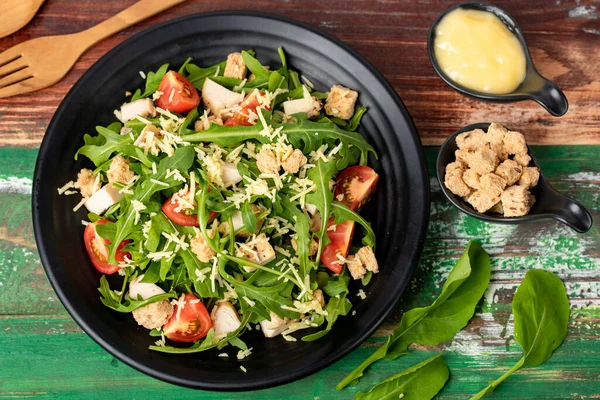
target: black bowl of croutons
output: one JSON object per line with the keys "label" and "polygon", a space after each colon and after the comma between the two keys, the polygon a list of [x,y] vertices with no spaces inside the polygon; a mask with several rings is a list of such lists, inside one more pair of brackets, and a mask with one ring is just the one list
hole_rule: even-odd
{"label": "black bowl of croutons", "polygon": [[496,123],[477,123],[463,127],[447,138],[438,154],[436,169],[442,191],[451,202],[464,213],[487,222],[515,224],[546,219],[554,219],[567,225],[578,232],[587,232],[591,227],[593,222],[590,214],[580,203],[561,194],[549,184],[525,140],[525,136],[520,132],[511,130]]}

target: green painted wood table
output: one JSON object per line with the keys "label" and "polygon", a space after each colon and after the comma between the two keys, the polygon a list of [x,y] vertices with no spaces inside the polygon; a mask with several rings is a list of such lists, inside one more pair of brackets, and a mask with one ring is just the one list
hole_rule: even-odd
{"label": "green painted wood table", "polygon": [[[337,0],[292,2],[235,0],[222,4],[217,1],[190,1],[99,44],[87,52],[61,83],[39,92],[0,101],[0,237],[0,398],[109,399],[244,399],[345,399],[390,375],[429,356],[434,351],[442,351],[451,369],[451,378],[439,398],[467,398],[516,362],[521,352],[513,337],[513,321],[510,305],[514,290],[529,268],[542,268],[557,273],[566,285],[572,310],[568,337],[553,357],[541,367],[525,369],[511,376],[490,398],[517,399],[600,398],[600,230],[600,65],[600,2],[578,1],[497,1],[521,23],[538,69],[564,89],[571,104],[568,115],[555,119],[531,102],[504,105],[484,103],[458,95],[438,80],[429,64],[426,51],[426,31],[436,15],[452,3],[434,0],[414,2]],[[256,9],[290,16],[310,23],[341,38],[369,59],[391,82],[412,113],[425,145],[435,146],[456,129],[468,123],[493,120],[524,131],[546,175],[558,190],[581,201],[592,213],[596,225],[586,234],[578,234],[555,222],[547,221],[518,226],[487,224],[459,213],[443,196],[433,170],[437,147],[426,147],[432,190],[431,220],[424,251],[411,286],[394,313],[366,343],[339,362],[312,376],[282,387],[250,393],[222,394],[179,388],[148,377],[117,361],[87,337],[67,314],[48,283],[38,257],[32,231],[30,211],[32,176],[38,147],[51,116],[67,91],[88,67],[104,53],[139,30],[178,16],[219,9]],[[337,393],[333,386],[376,348],[398,322],[403,310],[429,303],[469,239],[479,239],[492,257],[492,282],[472,322],[450,342],[388,362],[380,362],[373,367],[359,385]],[[30,25],[13,35],[0,40],[0,51],[29,38],[77,31],[91,26],[131,4],[134,0],[47,0]]]}

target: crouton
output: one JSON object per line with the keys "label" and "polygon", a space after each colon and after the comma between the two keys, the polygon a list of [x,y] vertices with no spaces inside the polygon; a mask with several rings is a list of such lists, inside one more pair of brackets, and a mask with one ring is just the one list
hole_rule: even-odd
{"label": "crouton", "polygon": [[501,196],[502,205],[504,212],[504,216],[509,217],[513,217],[526,215],[529,211],[534,202],[534,198],[525,186],[511,186],[504,191]]}
{"label": "crouton", "polygon": [[[211,248],[207,242],[205,237],[200,230],[195,231],[197,235],[190,240],[190,247],[191,251],[195,254],[200,261],[206,263],[210,262],[212,258],[216,255],[216,252]],[[209,235],[214,236],[214,232],[210,232]]]}
{"label": "crouton", "polygon": [[322,307],[325,306],[325,299],[323,293],[321,289],[315,289],[313,292],[312,300],[316,300]]}
{"label": "crouton", "polygon": [[492,144],[502,145],[504,140],[505,134],[509,131],[504,127],[495,123],[491,123],[489,127],[485,136],[485,141]]}
{"label": "crouton", "polygon": [[477,150],[482,147],[486,143],[485,136],[485,132],[480,129],[476,129],[471,131],[460,133],[456,138],[456,143],[459,149],[467,151],[473,151]]}
{"label": "crouton", "polygon": [[479,187],[479,181],[481,177],[475,170],[469,168],[464,171],[462,177],[463,181],[470,187],[473,189],[478,189]]}
{"label": "crouton", "polygon": [[495,198],[500,196],[504,190],[506,186],[506,180],[499,176],[493,173],[489,173],[482,176],[479,182],[479,190],[482,191],[487,192],[490,196]]}
{"label": "crouton", "polygon": [[81,195],[85,198],[91,197],[95,193],[101,188],[102,184],[99,174],[95,174],[90,170],[83,167],[78,174],[77,180],[74,186],[75,188],[80,190]]}
{"label": "crouton", "polygon": [[351,255],[346,258],[346,264],[350,273],[354,280],[361,279],[365,275],[367,270],[365,268],[358,257],[353,255]]}
{"label": "crouton", "polygon": [[274,173],[278,173],[280,168],[277,158],[275,154],[270,148],[262,147],[260,151],[257,155],[257,167],[261,173],[268,173],[266,174]]}
{"label": "crouton", "polygon": [[118,182],[126,184],[132,180],[135,175],[133,171],[129,167],[129,161],[122,156],[118,155],[112,159],[107,175],[109,183]]}
{"label": "crouton", "polygon": [[499,176],[506,180],[506,184],[509,186],[512,185],[519,180],[523,172],[523,167],[513,160],[506,160],[500,163],[495,173]]}
{"label": "crouton", "polygon": [[519,164],[522,166],[528,166],[531,160],[531,157],[526,153],[519,153],[521,154],[516,154],[513,159]]}
{"label": "crouton", "polygon": [[462,178],[463,172],[463,165],[458,162],[454,162],[446,165],[446,170],[444,183],[447,188],[453,193],[459,196],[464,197],[469,195],[472,191],[470,187],[464,182]]}
{"label": "crouton", "polygon": [[540,175],[539,169],[536,167],[525,167],[523,173],[518,182],[518,186],[523,186],[529,188],[535,187],[538,183]]}
{"label": "crouton", "polygon": [[152,303],[132,311],[133,316],[138,324],[149,330],[161,328],[171,317],[173,313],[173,305],[170,304],[168,300],[163,300],[158,302]]}
{"label": "crouton", "polygon": [[311,216],[310,221],[310,231],[313,232],[320,232],[322,226],[321,215],[319,211],[317,211]]}
{"label": "crouton", "polygon": [[[309,251],[308,256],[312,256],[316,254],[318,250],[318,243],[316,240],[312,239],[311,240],[309,244]],[[291,244],[293,249],[297,252],[298,248],[296,239],[291,239]]]}
{"label": "crouton", "polygon": [[378,264],[375,255],[371,246],[364,246],[360,248],[356,254],[356,256],[361,262],[364,267],[369,271],[375,273],[379,272]]}
{"label": "crouton", "polygon": [[[291,174],[295,174],[299,171],[302,166],[306,164],[307,160],[302,151],[296,148],[292,153],[292,154],[282,161],[282,166],[285,171]],[[258,160],[257,163],[258,166]]]}
{"label": "crouton", "polygon": [[470,151],[464,150],[459,149],[455,151],[455,155],[456,161],[461,162],[459,163],[467,164]]}
{"label": "crouton", "polygon": [[222,126],[223,125],[223,121],[220,117],[212,115],[211,115],[206,118],[202,117],[195,122],[194,126],[194,130],[198,132],[208,129],[209,129],[211,124],[214,124]]}
{"label": "crouton", "polygon": [[470,153],[469,154],[467,161],[468,166],[473,169],[478,173],[482,175],[493,172],[499,164],[499,160],[497,154],[491,148],[488,143],[478,150]]}
{"label": "crouton", "polygon": [[326,114],[338,118],[348,120],[353,116],[355,104],[357,100],[358,94],[357,92],[340,85],[333,85],[331,88],[326,100],[325,109]]}
{"label": "crouton", "polygon": [[228,55],[225,68],[223,75],[225,77],[240,79],[244,79],[246,75],[247,69],[242,56],[240,52],[235,52]]}
{"label": "crouton", "polygon": [[524,136],[522,133],[513,131],[507,131],[504,137],[503,146],[505,151],[509,154],[520,154],[527,153],[527,148]]}
{"label": "crouton", "polygon": [[236,256],[246,258],[259,264],[264,265],[272,261],[276,258],[276,254],[268,239],[264,233],[252,238],[249,242],[238,244],[238,247],[236,251]]}
{"label": "crouton", "polygon": [[472,205],[474,209],[481,213],[484,213],[491,209],[500,199],[500,196],[493,197],[487,191],[478,190],[466,198],[467,202]]}

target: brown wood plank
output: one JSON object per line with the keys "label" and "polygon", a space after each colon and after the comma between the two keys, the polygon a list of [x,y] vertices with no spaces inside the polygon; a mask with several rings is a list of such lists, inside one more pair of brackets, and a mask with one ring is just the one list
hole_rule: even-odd
{"label": "brown wood plank", "polygon": [[[494,120],[522,130],[533,144],[600,144],[600,115],[597,111],[600,100],[600,1],[557,1],[535,0],[531,1],[509,0],[495,2],[512,14],[520,24],[528,41],[534,61],[542,74],[555,81],[565,91],[570,103],[570,110],[563,118],[554,118],[531,101],[503,105],[481,102],[458,94],[448,87],[435,75],[427,57],[426,34],[436,15],[456,2],[430,0],[419,2],[391,1],[303,1],[293,2],[236,0],[227,2],[188,0],[186,3],[120,33],[100,43],[85,53],[72,71],[57,85],[34,93],[0,100],[0,146],[38,146],[56,108],[66,93],[83,73],[103,54],[135,33],[161,22],[193,13],[226,9],[249,9],[284,15],[310,23],[344,40],[369,60],[383,73],[403,99],[414,119],[425,145],[439,144],[453,131],[468,123]],[[113,0],[109,2],[97,0],[53,0],[45,3],[31,23],[19,32],[0,40],[0,52],[25,40],[41,36],[72,33],[93,26],[132,4],[134,0]]]}

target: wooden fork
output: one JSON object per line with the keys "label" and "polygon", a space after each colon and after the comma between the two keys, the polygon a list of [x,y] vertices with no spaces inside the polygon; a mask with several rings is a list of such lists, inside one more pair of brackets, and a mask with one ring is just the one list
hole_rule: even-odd
{"label": "wooden fork", "polygon": [[36,38],[17,45],[0,54],[0,98],[26,93],[47,87],[57,82],[64,77],[81,55],[90,47],[99,41],[171,7],[181,3],[186,0],[141,0],[118,14],[87,30],[73,34]]}

